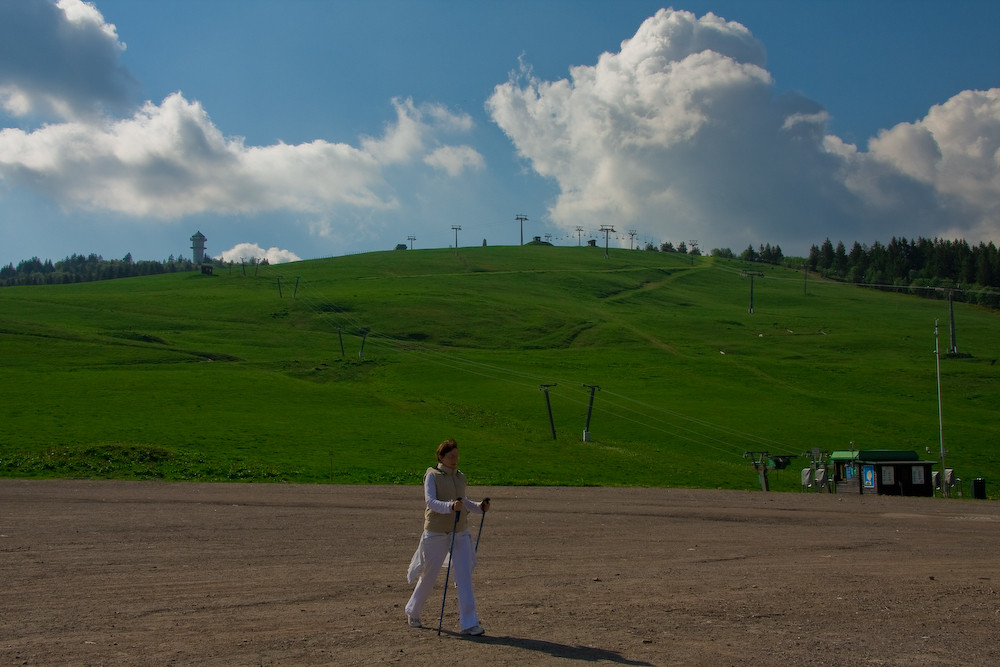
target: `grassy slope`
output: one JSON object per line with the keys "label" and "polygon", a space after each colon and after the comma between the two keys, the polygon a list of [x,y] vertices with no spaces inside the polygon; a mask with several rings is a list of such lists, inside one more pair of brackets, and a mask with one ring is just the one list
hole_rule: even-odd
{"label": "grassy slope", "polygon": [[[613,251],[606,261],[603,249],[526,246],[376,253],[231,272],[171,275],[78,285],[0,289],[1,397],[4,427],[0,436],[0,475],[62,475],[357,482],[416,482],[443,437],[457,438],[476,483],[757,487],[755,474],[741,455],[746,449],[796,455],[811,449],[898,448],[938,451],[938,422],[933,343],[934,319],[941,319],[942,351],[948,348],[948,304],[809,279],[806,290],[801,275],[771,266],[755,282],[755,314],[747,314],[749,285],[736,262],[636,251]],[[973,358],[941,360],[948,464],[962,477],[1000,478],[997,460],[1000,338],[998,314],[956,304],[959,348]],[[599,385],[591,424],[592,442],[581,442],[589,395],[583,384]],[[772,488],[797,488],[799,460],[772,480]],[[551,439],[541,384],[557,383],[549,393],[558,437]],[[366,327],[364,359],[357,358]]]}

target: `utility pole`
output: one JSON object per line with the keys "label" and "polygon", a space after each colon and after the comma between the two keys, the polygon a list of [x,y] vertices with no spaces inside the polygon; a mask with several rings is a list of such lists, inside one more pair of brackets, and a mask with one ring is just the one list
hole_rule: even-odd
{"label": "utility pole", "polygon": [[695,255],[700,254],[698,251],[698,240],[689,240],[689,252],[691,264],[693,267]]}
{"label": "utility pole", "polygon": [[583,386],[590,389],[590,396],[586,421],[585,428],[583,434],[583,442],[589,442],[589,427],[591,419],[593,405],[595,392],[600,390],[600,386],[583,384]]}
{"label": "utility pole", "polygon": [[605,233],[606,239],[606,250],[605,259],[609,259],[609,254],[608,250],[609,244],[609,233],[615,233],[615,229],[611,226],[607,225],[601,225],[599,231]]}
{"label": "utility pole", "polygon": [[413,243],[416,239],[417,238],[413,235],[409,235],[407,238],[410,243],[410,248],[412,251],[413,247]]}
{"label": "utility pole", "polygon": [[945,463],[946,453],[943,435],[943,418],[940,365],[938,326],[938,320],[935,320],[935,327],[934,331],[935,341],[935,348],[934,348],[936,364],[937,389],[939,426],[939,434],[941,469],[941,473],[940,477],[943,495],[948,498],[949,492]]}
{"label": "utility pole", "polygon": [[627,231],[628,234],[630,239],[630,250],[634,249],[633,248],[633,240],[637,233],[637,231],[633,229]]}
{"label": "utility pole", "polygon": [[576,230],[578,234],[578,246],[582,245],[581,244],[581,235],[584,227],[578,226],[575,228],[575,232]]}
{"label": "utility pole", "polygon": [[748,271],[744,270],[741,274],[742,277],[750,277],[750,299],[748,313],[753,315],[754,311],[754,277],[763,277],[763,272],[755,271]]}
{"label": "utility pole", "polygon": [[520,222],[520,245],[523,246],[523,223],[528,220],[527,216],[523,214],[515,214],[515,220]]}
{"label": "utility pole", "polygon": [[552,235],[551,233],[547,233],[546,232],[545,237],[546,242],[547,242],[551,243]]}
{"label": "utility pole", "polygon": [[554,383],[555,384],[547,384],[539,385],[539,390],[544,392],[548,414],[552,438],[556,440],[556,434],[550,401],[549,394],[549,388],[556,386],[558,385]]}
{"label": "utility pole", "polygon": [[458,232],[462,229],[460,225],[452,225],[452,227],[451,227],[455,232],[455,249],[456,255],[458,252]]}

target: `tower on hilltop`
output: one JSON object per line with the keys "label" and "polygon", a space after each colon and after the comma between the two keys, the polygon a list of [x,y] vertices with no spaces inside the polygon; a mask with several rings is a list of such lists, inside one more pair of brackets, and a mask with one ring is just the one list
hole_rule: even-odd
{"label": "tower on hilltop", "polygon": [[205,243],[207,239],[199,230],[197,233],[190,238],[192,244],[191,248],[193,251],[193,264],[199,264],[203,263],[205,255]]}

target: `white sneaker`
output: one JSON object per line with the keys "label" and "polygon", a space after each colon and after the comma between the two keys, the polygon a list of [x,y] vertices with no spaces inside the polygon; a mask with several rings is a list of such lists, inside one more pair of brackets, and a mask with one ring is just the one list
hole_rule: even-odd
{"label": "white sneaker", "polygon": [[419,628],[423,627],[421,622],[419,618],[407,615],[407,622],[410,627]]}
{"label": "white sneaker", "polygon": [[476,636],[483,635],[485,631],[482,626],[478,624],[474,626],[461,631],[462,635],[472,636]]}

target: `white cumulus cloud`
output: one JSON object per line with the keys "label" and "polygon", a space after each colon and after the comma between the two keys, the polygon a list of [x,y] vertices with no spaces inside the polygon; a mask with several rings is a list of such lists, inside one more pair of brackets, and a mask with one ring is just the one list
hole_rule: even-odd
{"label": "white cumulus cloud", "polygon": [[128,119],[95,123],[79,121],[44,126],[30,133],[13,127],[0,131],[0,175],[41,190],[65,206],[109,210],[140,217],[167,219],[198,213],[252,213],[281,209],[315,212],[338,206],[384,208],[396,206],[373,155],[352,147],[318,140],[298,145],[246,146],[240,138],[226,138],[213,124],[203,107],[175,92],[159,105],[148,103]]}
{"label": "white cumulus cloud", "polygon": [[464,146],[443,146],[436,149],[424,158],[424,162],[431,166],[445,171],[451,176],[459,176],[463,171],[470,170],[478,171],[485,167],[485,161],[480,153],[471,147],[463,145]]}
{"label": "white cumulus cloud", "polygon": [[135,83],[131,75],[119,64],[118,59],[126,44],[119,40],[116,27],[106,22],[94,5],[80,0],[6,0],[0,3],[0,95],[0,106],[14,116],[38,115],[71,118],[92,115],[105,107],[120,108],[127,104]]}
{"label": "white cumulus cloud", "polygon": [[148,102],[129,118],[77,120],[43,126],[31,132],[15,128],[0,129],[0,178],[44,193],[68,209],[106,210],[147,219],[172,219],[200,213],[237,214],[287,210],[313,214],[329,222],[335,212],[346,209],[368,211],[395,209],[399,205],[392,186],[385,177],[386,167],[420,161],[457,177],[463,170],[482,168],[482,155],[469,147],[438,144],[435,132],[443,118],[449,132],[463,125],[463,116],[448,114],[436,107],[427,117],[409,101],[395,103],[398,117],[381,138],[364,138],[361,148],[319,140],[293,145],[247,146],[241,137],[227,137],[215,126],[203,106],[177,92],[158,105]]}
{"label": "white cumulus cloud", "polygon": [[[1000,88],[984,91],[963,91],[942,104],[932,107],[926,117],[913,123],[902,123],[888,130],[883,130],[870,143],[870,154],[872,158],[929,187],[942,198],[963,209],[961,217],[956,216],[955,222],[966,220],[965,230],[978,229],[981,234],[996,233],[1000,218]],[[955,234],[963,233],[962,225],[956,224]]]}
{"label": "white cumulus cloud", "polygon": [[26,118],[20,126],[0,129],[0,185],[42,193],[67,211],[110,211],[141,221],[169,221],[195,215],[214,214],[232,217],[283,212],[297,213],[296,223],[325,236],[358,234],[356,220],[400,208],[396,187],[412,178],[412,170],[439,171],[455,177],[484,165],[481,154],[466,145],[449,140],[474,128],[471,117],[438,104],[415,104],[411,98],[391,100],[396,116],[377,137],[364,136],[354,145],[320,139],[297,144],[248,145],[242,137],[224,132],[214,124],[207,109],[176,91],[157,104],[149,100],[137,108],[129,99],[133,80],[118,60],[126,45],[93,4],[76,0],[0,0],[0,104],[6,113]]}
{"label": "white cumulus cloud", "polygon": [[548,214],[563,229],[603,224],[636,225],[668,239],[699,238],[702,247],[733,246],[779,241],[802,249],[828,235],[854,240],[952,233],[974,240],[998,236],[997,126],[1000,113],[996,91],[966,92],[931,111],[922,122],[897,126],[874,139],[867,154],[827,133],[827,112],[820,104],[796,94],[775,96],[762,44],[742,25],[708,14],[700,18],[689,12],[660,10],[614,53],[602,53],[596,65],[572,67],[566,80],[542,81],[525,64],[486,101],[489,113],[533,170],[557,183],[559,193]]}
{"label": "white cumulus cloud", "polygon": [[[396,112],[396,121],[386,125],[384,134],[381,138],[362,137],[361,148],[383,165],[408,164],[420,158],[433,166],[447,169],[451,173],[460,173],[461,169],[455,172],[441,164],[441,160],[429,157],[442,152],[462,155],[465,165],[472,163],[480,164],[484,162],[482,156],[471,147],[461,146],[436,145],[435,137],[440,133],[457,132],[467,132],[472,129],[472,118],[466,114],[456,114],[439,104],[430,104],[418,107],[410,97],[404,100],[396,99],[392,102]],[[454,164],[454,159],[444,159],[450,165]]]}
{"label": "white cumulus cloud", "polygon": [[224,251],[214,258],[226,262],[236,262],[256,260],[258,261],[266,259],[269,264],[276,264],[288,262],[300,261],[301,258],[291,251],[273,247],[266,249],[261,248],[257,243],[237,243],[233,248]]}

